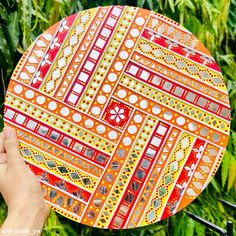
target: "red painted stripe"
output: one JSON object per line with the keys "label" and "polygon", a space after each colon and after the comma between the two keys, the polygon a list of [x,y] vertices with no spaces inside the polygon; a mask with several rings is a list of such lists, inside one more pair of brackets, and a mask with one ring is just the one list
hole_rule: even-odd
{"label": "red painted stripe", "polygon": [[[115,17],[112,13],[114,7],[111,7],[109,12],[92,46],[87,57],[84,62],[80,70],[71,87],[68,91],[66,96],[64,100],[65,102],[66,103],[74,107],[76,106],[87,85],[92,77],[100,59],[105,50],[106,47],[109,41],[112,36],[118,22],[118,17]],[[107,24],[108,22],[109,17],[112,17],[117,19],[117,20],[114,26],[112,27]],[[90,56],[93,49],[100,53],[99,54],[98,58],[95,60]],[[69,96],[73,93],[76,98],[76,99],[73,103],[69,100]],[[108,30],[110,33],[108,37],[103,36],[102,34],[103,30]],[[77,91],[76,87],[76,83],[80,88],[80,91]],[[101,47],[98,47],[95,43],[100,42]],[[123,11],[124,7],[118,7]],[[92,67],[91,69],[86,68],[87,66]],[[80,76],[82,78],[83,76],[83,81],[80,80]]]}
{"label": "red painted stripe", "polygon": [[220,69],[214,59],[212,58],[207,57],[193,50],[188,49],[181,45],[162,35],[158,34],[155,32],[148,29],[145,29],[142,35],[142,37],[143,37],[153,42],[154,43],[159,45],[167,49],[172,49],[170,50],[186,58],[190,59],[194,61],[218,72],[220,72]]}
{"label": "red painted stripe", "polygon": [[[50,126],[31,117],[30,117],[23,113],[11,107],[7,106],[5,106],[4,111],[4,115],[8,109],[9,109],[15,113],[13,117],[11,119],[5,116],[4,119],[8,120],[12,122],[17,125],[19,125],[27,130],[32,132],[43,138],[47,139],[63,148],[65,148],[78,155],[78,154],[87,160],[91,160],[95,163],[100,166],[105,167],[109,159],[108,155],[85,144],[69,135],[66,135],[62,132],[54,128],[50,127]],[[16,119],[18,115],[25,117],[23,124],[21,124],[17,123]],[[35,122],[37,125],[32,129],[31,129],[26,126],[30,123],[28,122]],[[52,133],[53,132],[57,133],[57,137],[58,136],[56,140],[49,137]],[[97,156],[101,156],[105,159],[103,163],[97,161]],[[45,132],[44,134],[40,133],[40,128],[44,128]],[[76,146],[78,147],[78,145],[81,145],[80,148],[75,148]],[[67,139],[68,141],[64,140],[64,139]],[[69,143],[67,144],[65,146],[65,143]],[[63,139],[64,143],[63,145]]]}
{"label": "red painted stripe", "polygon": [[[123,228],[126,222],[125,219],[130,213],[133,207],[144,184],[153,165],[155,159],[158,158],[157,154],[159,150],[160,150],[170,128],[170,125],[167,124],[163,122],[159,122],[154,131],[144,151],[144,153],[140,159],[137,165],[133,175],[130,180],[130,181],[126,190],[119,205],[116,210],[108,227],[108,228],[112,228],[116,229],[118,227],[114,225],[114,221],[116,217],[117,216],[118,216],[123,219],[121,226],[118,228]],[[149,148],[155,150],[155,154],[153,158],[151,158],[145,155],[146,153]],[[123,205],[129,208],[126,214],[124,216],[120,211],[119,213],[120,207]],[[164,126],[166,129],[164,135],[158,134],[157,131],[160,126]],[[160,141],[159,146],[157,147],[152,144],[153,139],[157,137]],[[147,168],[143,168],[140,164],[144,161],[142,160],[148,160],[149,164]],[[137,173],[141,171],[144,173],[144,174],[142,179],[141,179],[137,177]],[[129,203],[126,199],[129,195],[133,200]],[[135,190],[132,186],[134,183],[139,185]]]}
{"label": "red painted stripe", "polygon": [[82,200],[86,202],[88,202],[89,199],[91,195],[92,194],[86,191],[58,177],[52,174],[47,172],[32,164],[27,162],[28,165],[35,175],[37,175],[43,183],[48,184],[65,191],[71,194],[78,200]]}
{"label": "red painted stripe", "polygon": [[[214,100],[200,94],[195,91],[191,90],[188,88],[178,84],[171,80],[165,78],[161,75],[153,72],[146,68],[144,68],[137,64],[133,62],[129,62],[125,70],[126,73],[131,76],[146,83],[147,84],[159,89],[159,90],[164,91],[183,101],[184,102],[188,102],[193,105],[206,110],[211,113],[220,117],[226,120],[230,120],[230,109],[224,105]],[[211,103],[217,105],[218,107],[216,111],[216,112],[210,110],[210,105]],[[187,99],[187,93],[191,93],[195,95],[195,96],[194,100],[190,101],[192,100]],[[201,99],[205,100],[205,104],[204,106],[200,106],[197,102]],[[221,115],[221,113],[223,109],[228,111],[228,116],[226,117]],[[180,96],[175,93],[176,89],[182,92]],[[133,72],[130,70],[136,66],[137,70],[138,71]],[[164,86],[169,83],[171,85],[168,89]],[[145,73],[147,73],[147,75],[145,79],[141,75]]]}
{"label": "red painted stripe", "polygon": [[[168,217],[174,214],[176,207],[176,205],[179,201],[183,192],[184,188],[183,184],[188,182],[189,178],[190,179],[196,165],[200,157],[197,156],[198,152],[194,150],[201,148],[199,147],[205,145],[205,141],[201,140],[202,139],[197,139],[195,142],[191,152],[185,164],[182,169],[174,188],[172,191],[166,204],[166,206],[162,214],[161,219],[163,219]],[[193,167],[192,164],[194,167],[191,171],[191,166]],[[202,153],[203,152],[199,153],[201,155]]]}
{"label": "red painted stripe", "polygon": [[[36,73],[36,75],[42,79],[42,81],[38,80],[36,81],[38,82],[34,83],[34,79],[32,81],[30,85],[30,86],[35,88],[38,89],[43,82],[44,79],[52,64],[53,64],[53,60],[54,60],[58,52],[72,25],[77,16],[77,14],[74,14],[66,18],[67,25],[69,29],[62,29],[64,30],[60,32],[58,29],[58,31],[53,39],[51,44],[50,44],[46,54],[43,56],[49,55],[48,60],[51,61],[51,64],[46,63],[45,65],[42,65],[42,62]],[[59,46],[52,46],[56,44],[54,43],[58,43],[61,45]]]}

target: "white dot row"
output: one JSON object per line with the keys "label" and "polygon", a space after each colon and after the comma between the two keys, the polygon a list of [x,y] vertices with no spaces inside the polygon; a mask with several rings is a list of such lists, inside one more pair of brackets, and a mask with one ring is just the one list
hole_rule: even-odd
{"label": "white dot row", "polygon": [[[86,119],[84,122],[85,127],[90,129],[94,127],[94,121],[91,119]],[[70,112],[69,108],[63,106],[60,110],[60,114],[63,116],[67,116],[71,113]],[[72,116],[72,120],[75,122],[79,122],[83,119],[82,118],[81,114],[75,112]],[[118,135],[116,131],[112,130],[108,132],[108,138],[112,140],[117,139]],[[50,101],[48,104],[48,109],[52,111],[56,110],[58,106],[57,107],[57,103],[54,101]],[[46,100],[44,96],[40,95],[36,97],[36,102],[40,105],[44,104]],[[106,131],[106,127],[103,125],[98,125],[96,128],[97,133],[102,134]],[[26,90],[25,95],[28,99],[32,99],[35,95],[33,90]],[[128,128],[128,133],[131,134],[135,134],[137,131],[137,127],[134,125],[130,125]],[[14,91],[19,94],[22,93],[23,89],[21,85],[17,85],[14,87]],[[137,114],[134,118],[135,123],[141,123],[142,121],[142,116]],[[123,139],[123,143],[125,146],[129,146],[131,142],[130,138],[127,137]],[[101,103],[105,101],[102,94],[98,99]]]}
{"label": "white dot row", "polygon": [[[182,126],[186,124],[186,120],[184,117],[180,116],[176,118],[176,123],[180,126]],[[174,117],[173,116],[172,112],[168,111],[165,111],[163,114],[163,118],[166,120],[170,120]],[[153,106],[152,107],[152,113],[156,115],[157,115],[162,112],[160,106],[156,105],[155,105]],[[119,98],[123,99],[127,96],[127,92],[123,89],[119,89],[121,90],[118,90],[117,95]],[[132,104],[134,104],[138,102],[138,97],[135,95],[133,94],[128,97],[128,101]],[[191,121],[188,125],[188,129],[191,131],[195,131],[197,130],[197,126],[196,123],[192,122]],[[144,99],[139,102],[139,106],[143,109],[146,109],[148,106],[148,101]]]}

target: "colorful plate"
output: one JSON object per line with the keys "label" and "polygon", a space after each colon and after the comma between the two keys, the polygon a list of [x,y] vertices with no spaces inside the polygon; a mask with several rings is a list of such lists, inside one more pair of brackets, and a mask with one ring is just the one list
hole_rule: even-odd
{"label": "colorful plate", "polygon": [[17,129],[20,142],[20,151],[34,173],[39,176],[43,188],[46,193],[45,199],[51,208],[72,220],[91,226],[114,229],[121,228],[131,228],[147,225],[163,219],[182,209],[198,196],[208,183],[218,168],[227,143],[230,123],[230,109],[227,91],[220,70],[206,48],[188,31],[175,22],[159,14],[135,7],[109,6],[87,10],[68,17],[56,24],[40,35],[22,57],[15,70],[8,88],[4,112],[6,124]]}

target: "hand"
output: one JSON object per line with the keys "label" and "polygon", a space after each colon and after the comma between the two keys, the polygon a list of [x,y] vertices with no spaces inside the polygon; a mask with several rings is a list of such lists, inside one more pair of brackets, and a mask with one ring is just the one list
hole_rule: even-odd
{"label": "hand", "polygon": [[[7,218],[8,222],[8,229],[9,227],[9,221],[13,221],[13,219],[19,222],[22,221],[25,215],[27,226],[29,228],[33,226],[37,228],[40,221],[41,223],[42,227],[49,213],[49,209],[44,200],[42,190],[38,179],[29,168],[25,163],[19,151],[19,146],[15,130],[9,127],[5,127],[4,132],[0,134],[0,191],[2,194],[5,201],[8,206],[8,214]],[[34,217],[37,218],[35,223],[33,220]],[[22,223],[17,225],[22,228]],[[17,228],[16,224],[15,227],[10,227],[11,228]],[[30,224],[29,217],[32,221]],[[4,221],[5,227],[6,225]]]}

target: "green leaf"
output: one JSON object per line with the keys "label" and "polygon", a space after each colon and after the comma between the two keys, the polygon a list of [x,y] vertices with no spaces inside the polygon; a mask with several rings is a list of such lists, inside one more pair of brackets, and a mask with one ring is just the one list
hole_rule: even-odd
{"label": "green leaf", "polygon": [[194,220],[189,217],[186,219],[185,226],[185,236],[193,236],[194,234]]}
{"label": "green leaf", "polygon": [[138,7],[142,8],[145,2],[145,0],[137,0],[137,7]]}
{"label": "green leaf", "polygon": [[58,1],[53,1],[53,4],[50,10],[49,17],[49,24],[52,25],[56,23],[59,19],[59,14],[58,14],[60,11],[60,7],[61,3]]}
{"label": "green leaf", "polygon": [[224,185],[225,186],[229,171],[229,166],[231,158],[231,153],[227,150],[226,150],[223,158],[222,165],[221,174],[222,186],[224,189]]}
{"label": "green leaf", "polygon": [[33,8],[32,10],[32,15],[36,15],[34,16],[38,15],[36,16],[43,22],[49,24],[48,20],[38,11],[36,12]]}
{"label": "green leaf", "polygon": [[147,3],[150,10],[154,11],[154,7],[153,0],[147,0]]}
{"label": "green leaf", "polygon": [[175,7],[174,0],[168,0],[168,2],[173,13],[175,12]]}
{"label": "green leaf", "polygon": [[31,30],[31,26],[32,8],[32,2],[27,0],[19,0],[19,17],[21,26],[23,33],[23,49],[25,50],[30,46],[31,42],[31,34],[30,36]]}
{"label": "green leaf", "polygon": [[223,204],[219,201],[217,201],[217,207],[221,213],[225,214],[225,210]]}
{"label": "green leaf", "polygon": [[19,38],[20,34],[19,29],[19,25],[18,14],[16,10],[9,15],[7,22],[8,23],[7,27],[7,31],[9,36],[10,50],[13,55],[16,50],[17,46],[19,42]]}
{"label": "green leaf", "polygon": [[0,3],[0,18],[4,20],[5,21],[7,21],[7,18],[8,16],[6,8],[1,4],[3,3]]}
{"label": "green leaf", "polygon": [[0,132],[3,130],[4,124],[3,118],[0,114]]}
{"label": "green leaf", "polygon": [[220,193],[221,191],[221,190],[218,183],[214,177],[212,177],[210,181],[210,183],[214,188],[216,191],[216,192]]}
{"label": "green leaf", "polygon": [[0,24],[0,50],[1,54],[0,52],[0,58],[2,53],[3,58],[1,58],[1,62],[2,61],[6,63],[2,65],[4,68],[8,68],[7,67],[12,65],[12,61],[11,56],[8,45],[5,34],[4,33],[2,26]]}
{"label": "green leaf", "polygon": [[184,224],[185,224],[186,217],[189,217],[185,214],[178,214],[178,218],[176,222],[174,232],[174,236],[180,236],[182,235],[184,230],[186,230],[181,226]]}
{"label": "green leaf", "polygon": [[196,236],[201,236],[205,235],[205,226],[204,226],[201,224],[197,222],[195,222],[194,225]]}
{"label": "green leaf", "polygon": [[236,180],[236,160],[234,159],[232,159],[230,163],[229,170],[228,179],[228,183],[227,190],[229,193],[229,191],[233,185]]}
{"label": "green leaf", "polygon": [[227,24],[228,22],[229,33],[231,34],[232,38],[234,38],[235,40],[236,34],[236,0],[231,0],[230,8],[229,9],[228,20]]}

